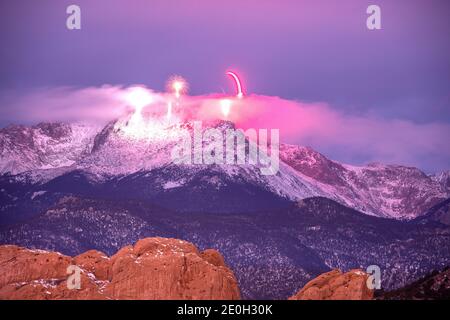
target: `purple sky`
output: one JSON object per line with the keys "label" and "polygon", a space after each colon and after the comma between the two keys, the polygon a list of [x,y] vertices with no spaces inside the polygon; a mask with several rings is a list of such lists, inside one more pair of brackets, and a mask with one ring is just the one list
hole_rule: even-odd
{"label": "purple sky", "polygon": [[[167,77],[178,73],[190,82],[190,94],[195,95],[234,90],[224,74],[225,69],[234,68],[242,74],[248,92],[309,102],[324,102],[336,112],[353,117],[367,116],[388,121],[404,120],[417,125],[450,124],[450,18],[450,0],[348,0],[272,1],[250,0],[204,1],[182,0],[90,0],[52,1],[2,0],[0,4],[0,106],[3,110],[0,126],[21,120],[14,116],[14,99],[43,89],[70,86],[79,88],[100,86],[105,84],[116,85],[144,84],[156,90],[163,90]],[[65,26],[67,15],[64,10],[71,4],[78,4],[82,10],[82,31],[68,31]],[[369,4],[378,4],[382,10],[382,31],[369,31],[366,27],[366,9]],[[355,154],[344,157],[344,150],[330,146],[321,151],[331,157],[357,163],[374,159]],[[450,158],[445,155],[438,160],[418,158],[415,164],[427,170],[447,168]]]}

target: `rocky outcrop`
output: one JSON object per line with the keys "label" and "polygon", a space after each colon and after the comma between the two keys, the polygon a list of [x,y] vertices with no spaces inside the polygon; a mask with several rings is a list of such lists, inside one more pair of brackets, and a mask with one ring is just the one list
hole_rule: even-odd
{"label": "rocky outcrop", "polygon": [[[12,245],[0,246],[0,299],[239,299],[240,295],[236,280],[231,270],[227,268],[222,257],[217,251],[210,249],[201,252],[192,244],[181,240],[161,238],[147,238],[137,242],[134,246],[124,247],[110,258],[94,249],[72,258],[58,253],[38,250],[31,250]],[[80,289],[69,289],[68,282],[75,273],[68,267],[72,265],[80,268]]]}
{"label": "rocky outcrop", "polygon": [[363,271],[355,269],[345,273],[343,273],[339,270],[335,270],[322,274],[309,282],[296,294],[288,300],[369,300],[373,298],[373,291],[367,287],[367,283],[368,275]]}

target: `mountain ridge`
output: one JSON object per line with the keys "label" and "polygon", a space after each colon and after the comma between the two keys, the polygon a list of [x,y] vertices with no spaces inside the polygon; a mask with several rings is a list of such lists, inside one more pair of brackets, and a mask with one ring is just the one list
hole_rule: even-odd
{"label": "mountain ridge", "polygon": [[[257,166],[247,165],[219,165],[211,166],[205,165],[175,166],[170,156],[170,151],[179,139],[178,130],[189,126],[188,122],[177,127],[169,126],[162,127],[160,134],[168,139],[133,139],[127,135],[131,119],[126,117],[106,124],[103,128],[84,124],[47,123],[30,127],[22,126],[7,127],[0,130],[0,173],[13,179],[35,185],[42,185],[54,179],[78,170],[84,173],[93,183],[123,178],[146,172],[151,176],[152,172],[172,170],[169,175],[177,176],[178,180],[160,176],[155,178],[161,185],[173,188],[182,188],[184,184],[205,173],[213,179],[205,182],[213,185],[217,188],[230,182],[246,182],[266,191],[293,201],[316,196],[324,196],[370,215],[409,220],[424,214],[428,209],[450,197],[447,174],[428,176],[417,168],[394,165],[383,165],[351,166],[331,160],[311,148],[284,144],[280,144],[280,170],[275,176],[263,176],[257,172]],[[208,125],[223,129],[230,128],[229,123],[219,121]],[[211,172],[220,173],[214,176]]]}

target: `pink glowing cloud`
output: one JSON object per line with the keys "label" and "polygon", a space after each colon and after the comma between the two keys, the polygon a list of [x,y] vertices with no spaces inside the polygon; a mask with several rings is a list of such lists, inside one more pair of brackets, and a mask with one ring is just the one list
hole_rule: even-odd
{"label": "pink glowing cloud", "polygon": [[15,123],[28,123],[62,121],[81,121],[104,122],[119,117],[131,108],[126,101],[126,95],[131,89],[117,86],[104,86],[100,87],[89,87],[80,89],[71,87],[43,88],[35,90],[19,95],[6,92],[0,95],[0,115],[2,119]]}
{"label": "pink glowing cloud", "polygon": [[[282,142],[311,146],[331,158],[353,164],[376,161],[410,165],[432,170],[447,169],[450,162],[450,148],[448,148],[448,138],[450,134],[450,125],[442,123],[431,123],[421,124],[399,119],[384,119],[371,116],[343,114],[325,103],[306,103],[268,96],[252,95],[239,99],[232,95],[228,96],[214,94],[205,96],[182,96],[178,107],[174,106],[172,112],[179,121],[224,119],[234,122],[237,128],[247,129],[254,128],[279,129]],[[44,121],[95,121],[105,122],[119,117],[134,109],[127,102],[126,98],[131,89],[118,86],[105,86],[78,89],[72,88],[61,88],[36,91],[14,100],[5,94],[0,95],[0,102],[3,106],[0,110],[0,118],[17,123],[30,123]],[[171,94],[148,91],[153,96],[152,104],[145,107],[142,112],[148,116],[162,117],[166,115],[168,103],[174,98]],[[221,104],[222,99],[230,99],[229,113],[224,116]]]}
{"label": "pink glowing cloud", "polygon": [[245,128],[250,127],[279,128],[282,141],[303,145],[310,145],[320,151],[328,150],[328,156],[335,156],[340,160],[355,163],[355,159],[364,159],[364,161],[377,161],[409,165],[430,167],[437,166],[443,169],[448,169],[450,157],[450,149],[448,145],[448,138],[450,134],[450,125],[442,123],[432,123],[418,124],[411,121],[396,119],[384,119],[371,116],[351,115],[341,113],[326,104],[305,103],[286,100],[276,97],[252,96],[247,98],[249,103],[242,108],[242,113],[236,121],[237,125]]}

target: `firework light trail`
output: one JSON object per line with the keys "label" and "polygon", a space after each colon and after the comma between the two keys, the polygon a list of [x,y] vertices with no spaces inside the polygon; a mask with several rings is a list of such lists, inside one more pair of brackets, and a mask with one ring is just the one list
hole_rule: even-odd
{"label": "firework light trail", "polygon": [[237,94],[237,98],[243,98],[244,94],[243,93],[241,81],[239,77],[235,72],[231,71],[227,71],[226,74],[232,77],[236,85]]}
{"label": "firework light trail", "polygon": [[228,99],[222,99],[220,102],[221,107],[223,115],[227,118],[231,110],[232,101]]}
{"label": "firework light trail", "polygon": [[169,101],[167,107],[167,119],[169,120],[171,119],[172,111],[172,103],[173,102]]}
{"label": "firework light trail", "polygon": [[[181,94],[186,93],[188,88],[188,85],[186,81],[183,77],[179,76],[174,76],[169,79],[167,86],[168,91],[172,91],[175,97],[175,107],[180,105],[180,100]],[[167,118],[169,121],[172,115],[172,109],[174,105],[173,101],[169,101],[167,104]]]}
{"label": "firework light trail", "polygon": [[168,91],[172,91],[177,99],[178,99],[182,96],[181,95],[186,93],[188,89],[188,85],[186,80],[183,77],[179,76],[174,76],[169,79],[167,86]]}
{"label": "firework light trail", "polygon": [[[128,92],[126,96],[127,102],[135,108],[134,112],[130,120],[131,120],[130,124],[134,127],[135,131],[143,129],[143,127],[149,123],[143,123],[148,120],[143,119],[143,108],[155,102],[154,99],[159,95],[153,95],[143,87],[132,87]],[[167,82],[166,86],[168,93],[162,101],[164,101],[165,109],[166,121],[171,122],[178,113],[182,112],[179,108],[181,104],[182,95],[187,92],[188,84],[184,78],[180,76],[172,76]],[[232,107],[234,103],[235,98],[229,97],[225,97],[217,100],[222,114],[226,119],[230,116]],[[237,93],[235,97],[240,100],[244,95],[240,78],[234,71],[227,71],[226,75],[230,76],[234,81]],[[151,111],[154,116],[157,112],[158,104],[157,102],[154,107],[157,108]]]}
{"label": "firework light trail", "polygon": [[153,99],[150,93],[145,89],[141,87],[135,87],[130,90],[126,97],[127,102],[131,104],[135,109],[135,115],[140,116],[142,115],[142,109],[146,106],[153,102]]}

